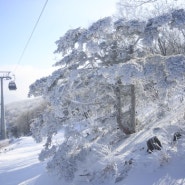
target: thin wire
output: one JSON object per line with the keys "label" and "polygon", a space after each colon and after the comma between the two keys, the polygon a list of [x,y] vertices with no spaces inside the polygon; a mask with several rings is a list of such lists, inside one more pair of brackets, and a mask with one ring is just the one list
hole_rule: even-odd
{"label": "thin wire", "polygon": [[37,27],[43,13],[45,9],[48,2],[48,0],[46,0],[44,5],[38,18],[34,26],[29,38],[28,39],[25,45],[25,47],[24,47],[19,59],[15,68],[14,71],[15,72],[18,66],[22,60],[23,57],[28,46],[35,31]]}

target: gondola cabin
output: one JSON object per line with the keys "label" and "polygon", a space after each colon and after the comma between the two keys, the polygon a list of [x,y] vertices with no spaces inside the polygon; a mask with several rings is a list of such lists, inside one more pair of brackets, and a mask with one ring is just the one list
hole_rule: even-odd
{"label": "gondola cabin", "polygon": [[9,90],[16,90],[17,88],[17,87],[14,81],[10,81],[8,86]]}

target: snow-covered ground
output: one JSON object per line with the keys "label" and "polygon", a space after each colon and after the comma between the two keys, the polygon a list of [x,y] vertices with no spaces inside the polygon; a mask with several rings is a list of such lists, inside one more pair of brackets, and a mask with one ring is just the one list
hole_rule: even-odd
{"label": "snow-covered ground", "polygon": [[[121,161],[117,167],[121,173],[120,174],[115,181],[96,182],[96,185],[102,184],[107,185],[111,185],[115,184],[120,185],[185,185],[185,123],[184,116],[185,110],[183,102],[180,106],[174,107],[174,110],[164,115],[163,118],[156,120],[158,121],[151,120],[151,123],[140,131],[125,138],[118,143],[112,152],[107,155],[107,157],[112,157],[111,161]],[[0,185],[67,185],[52,174],[48,174],[46,170],[46,162],[41,162],[38,160],[38,156],[45,143],[36,144],[32,137],[23,137],[12,141],[8,146],[0,147]],[[163,146],[162,151],[156,151],[151,154],[146,153],[146,142],[150,137],[155,135],[160,139]],[[69,185],[86,185],[90,184],[87,176],[80,176],[80,172],[76,172],[79,175],[78,181]],[[176,143],[172,143],[173,135],[177,130],[181,132],[182,136]],[[61,142],[63,136],[60,134],[55,138]],[[90,162],[94,159],[89,158],[87,161],[91,165],[97,165],[97,169],[99,164],[93,164]]]}
{"label": "snow-covered ground", "polygon": [[32,137],[23,137],[19,139],[18,139],[12,143],[8,146],[0,149],[0,184],[3,185],[31,185],[35,184],[40,185],[42,184],[47,185],[51,185],[53,184],[58,185],[56,180],[52,175],[52,177],[47,174],[45,168],[45,163],[41,163],[38,159],[38,155],[43,145],[43,143],[39,144],[36,144]]}

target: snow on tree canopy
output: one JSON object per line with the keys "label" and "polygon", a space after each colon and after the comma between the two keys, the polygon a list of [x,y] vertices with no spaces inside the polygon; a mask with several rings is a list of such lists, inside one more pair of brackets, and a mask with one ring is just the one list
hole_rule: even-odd
{"label": "snow on tree canopy", "polygon": [[112,19],[111,17],[107,17],[102,19],[101,19],[94,23],[89,27],[87,35],[88,35],[87,38],[93,38],[95,39],[100,36],[106,32],[108,32],[112,31]]}
{"label": "snow on tree canopy", "polygon": [[117,20],[114,24],[114,26],[116,30],[121,30],[124,35],[130,34],[128,35],[136,34],[138,35],[143,33],[144,32],[145,24],[146,24],[143,20],[142,22],[137,20],[125,21],[124,19],[121,19]]}
{"label": "snow on tree canopy", "polygon": [[56,43],[58,47],[56,51],[54,52],[57,53],[62,53],[62,55],[65,55],[66,54],[75,47],[75,45],[77,42],[79,38],[85,30],[86,29],[77,28],[76,29],[70,30],[62,37],[57,41],[56,42]]}
{"label": "snow on tree canopy", "polygon": [[184,29],[185,21],[185,11],[182,9],[178,10],[175,10],[169,13],[164,14],[148,20],[147,24],[146,25],[145,30],[143,36],[144,34],[144,39],[145,44],[151,45],[152,41],[158,38],[160,31],[159,33],[159,29],[161,26],[165,26],[167,23],[171,28],[175,28]]}
{"label": "snow on tree canopy", "polygon": [[181,10],[174,10],[172,13],[172,15],[171,26],[174,27],[181,29],[184,29],[185,27],[185,10],[183,9],[179,9]]}
{"label": "snow on tree canopy", "polygon": [[67,55],[62,58],[59,62],[55,63],[55,66],[67,65],[69,67],[70,65],[71,67],[73,63],[75,63],[74,66],[75,64],[76,68],[81,64],[82,66],[83,61],[87,61],[87,56],[85,52],[76,50],[74,50],[69,54],[71,55]]}
{"label": "snow on tree canopy", "polygon": [[168,72],[167,80],[174,81],[174,80],[178,80],[180,82],[184,80],[185,72],[185,57],[183,56],[174,56],[172,57],[168,59],[167,58],[166,65],[166,69]]}

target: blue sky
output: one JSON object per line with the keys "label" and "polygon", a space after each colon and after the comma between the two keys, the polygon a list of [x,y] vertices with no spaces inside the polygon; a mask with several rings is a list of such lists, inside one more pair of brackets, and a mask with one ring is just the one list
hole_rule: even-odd
{"label": "blue sky", "polygon": [[24,54],[21,61],[19,60],[23,50],[36,22],[46,0],[0,0],[0,20],[1,26],[0,43],[0,71],[5,70],[11,70],[15,75],[18,88],[17,92],[8,92],[5,86],[5,101],[7,103],[21,99],[26,98],[29,84],[35,81],[36,79],[46,75],[52,71],[51,67],[55,62],[55,56],[53,53],[56,48],[55,41],[65,34],[66,31],[77,27],[88,27],[93,22],[99,19],[113,14],[116,10],[116,3],[119,0],[49,0],[44,12],[36,29]]}
{"label": "blue sky", "polygon": [[[81,26],[86,27],[96,20],[103,17],[113,13],[115,9],[116,0],[57,0],[49,0],[45,10],[35,31],[29,45],[21,62],[23,64],[30,64],[38,66],[43,66],[44,63],[47,67],[53,64],[52,59],[53,52],[56,48],[55,43],[53,43],[69,29],[75,28]],[[29,37],[37,19],[44,4],[46,0],[0,0],[0,13],[1,31],[0,38],[1,42],[0,47],[1,50],[0,55],[1,60],[3,64],[16,64],[18,61],[26,42]]]}

